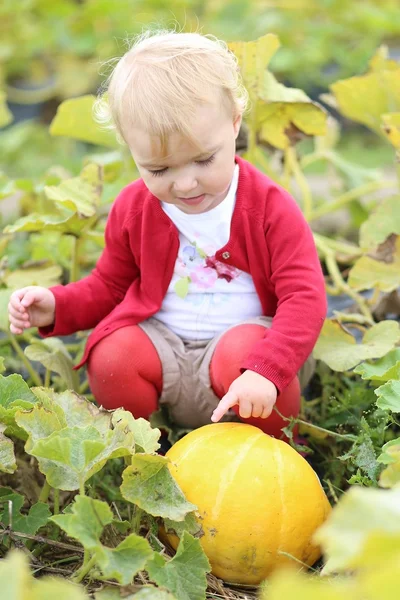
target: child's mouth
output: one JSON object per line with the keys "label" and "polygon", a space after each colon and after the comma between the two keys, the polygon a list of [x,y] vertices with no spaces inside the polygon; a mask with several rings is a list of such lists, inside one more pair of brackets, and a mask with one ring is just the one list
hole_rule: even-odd
{"label": "child's mouth", "polygon": [[203,200],[205,196],[205,194],[203,194],[201,195],[189,198],[179,198],[180,201],[188,205],[193,206],[200,205]]}

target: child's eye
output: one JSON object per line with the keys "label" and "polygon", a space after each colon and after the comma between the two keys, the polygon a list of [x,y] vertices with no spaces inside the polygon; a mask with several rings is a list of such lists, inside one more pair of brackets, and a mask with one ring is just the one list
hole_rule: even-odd
{"label": "child's eye", "polygon": [[149,171],[152,175],[156,177],[161,176],[167,171],[167,168],[162,168],[164,169],[156,170],[149,170]]}
{"label": "child's eye", "polygon": [[198,161],[197,160],[197,164],[204,166],[206,166],[210,164],[214,161],[215,157],[215,153],[214,155],[212,155],[208,158],[204,160]]}

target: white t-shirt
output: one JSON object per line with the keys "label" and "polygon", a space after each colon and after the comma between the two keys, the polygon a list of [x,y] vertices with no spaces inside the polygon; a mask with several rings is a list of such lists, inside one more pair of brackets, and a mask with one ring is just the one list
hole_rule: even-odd
{"label": "white t-shirt", "polygon": [[216,260],[215,252],[225,246],[229,239],[231,221],[235,205],[240,166],[236,165],[232,181],[226,198],[216,207],[204,213],[198,214],[186,214],[174,205],[162,202],[162,208],[176,226],[179,232],[180,246],[172,279],[160,311],[153,316],[181,337],[190,340],[199,340],[210,339],[230,327],[248,318],[262,315],[262,308],[250,274]]}

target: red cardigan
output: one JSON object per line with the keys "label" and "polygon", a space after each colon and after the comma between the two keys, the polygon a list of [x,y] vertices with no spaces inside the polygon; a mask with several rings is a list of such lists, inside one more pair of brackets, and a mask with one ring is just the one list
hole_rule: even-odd
{"label": "red cardigan", "polygon": [[[271,329],[266,329],[264,338],[256,343],[241,368],[255,371],[272,381],[280,391],[285,388],[311,353],[322,327],[327,310],[324,280],[311,231],[296,203],[287,192],[242,158],[235,157],[240,169],[236,203],[231,224],[231,235],[227,244],[216,253],[217,259],[251,274],[262,305],[264,315],[274,317]],[[178,230],[162,209],[159,200],[148,191],[142,180],[138,179],[123,189],[110,210],[105,233],[106,246],[92,273],[78,282],[51,288],[56,300],[55,324],[39,330],[42,337],[67,335],[80,330],[95,328],[88,339],[83,359],[75,368],[82,366],[87,360],[90,351],[97,342],[119,328],[134,325],[154,315],[160,308],[172,277],[179,247]]]}

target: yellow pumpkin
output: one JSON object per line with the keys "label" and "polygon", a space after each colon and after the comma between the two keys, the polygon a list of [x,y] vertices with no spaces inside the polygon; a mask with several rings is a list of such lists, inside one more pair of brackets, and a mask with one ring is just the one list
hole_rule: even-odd
{"label": "yellow pumpkin", "polygon": [[[177,442],[166,454],[170,461],[169,470],[189,501],[198,506],[197,518],[205,534],[200,539],[203,549],[209,560],[214,575],[228,582],[257,585],[271,573],[275,568],[289,564],[299,567],[287,554],[311,566],[320,556],[320,549],[310,541],[313,534],[326,518],[331,508],[317,475],[304,458],[286,443],[269,436],[254,426],[238,423],[219,423],[204,426],[190,433]],[[169,541],[175,549],[179,540],[174,534],[167,534]]]}

